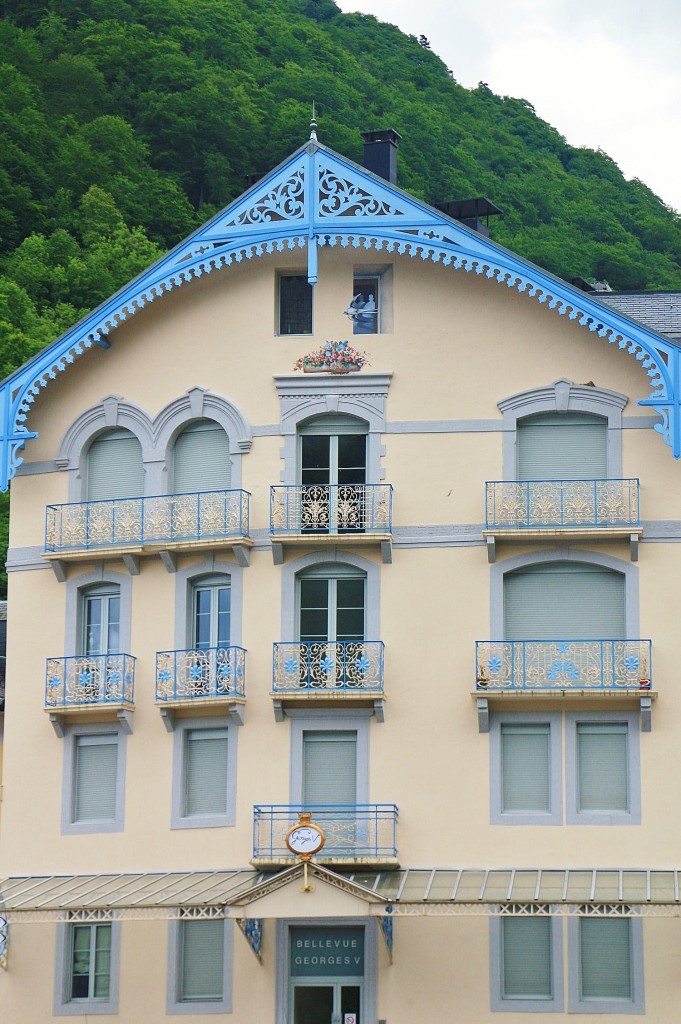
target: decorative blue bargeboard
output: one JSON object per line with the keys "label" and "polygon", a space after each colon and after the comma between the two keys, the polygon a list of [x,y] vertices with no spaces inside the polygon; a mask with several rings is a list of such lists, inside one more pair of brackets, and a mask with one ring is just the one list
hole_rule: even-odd
{"label": "decorative blue bargeboard", "polygon": [[319,694],[324,691],[339,694],[346,692],[355,694],[368,691],[375,695],[383,692],[384,645],[382,641],[317,641],[311,642],[293,641],[273,644],[273,693],[306,692]]}
{"label": "decorative blue bargeboard", "polygon": [[650,689],[652,685],[652,645],[650,640],[640,639],[614,640],[602,640],[502,641],[476,641],[476,689],[480,691],[506,690],[511,691],[584,689],[609,691]]}
{"label": "decorative blue bargeboard", "polygon": [[208,698],[245,698],[245,649],[237,646],[203,649],[178,650],[156,653],[156,701],[161,702],[200,700]]}
{"label": "decorative blue bargeboard", "polygon": [[289,829],[298,822],[300,811],[311,812],[312,821],[320,826],[325,833],[326,841],[322,851],[317,855],[319,859],[344,857],[351,858],[396,858],[396,837],[397,807],[393,804],[360,804],[356,805],[309,804],[305,805],[258,805],[254,807],[253,858],[294,858],[285,843],[285,836]]}
{"label": "decorative blue bargeboard", "polygon": [[639,527],[639,479],[602,479],[598,480],[512,481],[492,481],[486,483],[486,529],[501,528],[536,529],[558,527],[593,529],[613,527]]}
{"label": "decorative blue bargeboard", "polygon": [[249,533],[249,492],[242,490],[223,490],[172,495],[126,498],[46,506],[45,551],[53,553],[126,546],[160,545],[226,538],[244,538]]}
{"label": "decorative blue bargeboard", "polygon": [[110,654],[106,655],[87,655],[47,659],[46,674],[45,705],[46,709],[59,708],[115,705],[134,706],[134,690],[135,658],[127,654]]}
{"label": "decorative blue bargeboard", "polygon": [[270,515],[270,528],[272,535],[316,533],[341,534],[390,534],[392,530],[392,484],[358,484],[326,485],[275,486],[271,488]]}
{"label": "decorative blue bargeboard", "polygon": [[663,421],[655,426],[678,459],[681,453],[681,350],[676,344],[607,307],[595,299],[423,203],[311,138],[273,171],[26,364],[5,380],[0,389],[0,489],[5,490],[22,461],[21,451],[28,440],[36,436],[25,423],[39,392],[95,344],[108,350],[117,327],[165,293],[208,273],[267,254],[296,249],[306,250],[308,279],[312,285],[318,281],[318,249],[337,246],[384,254],[394,253],[482,275],[501,285],[518,290],[636,357],[649,377],[652,395],[638,403],[656,411]]}

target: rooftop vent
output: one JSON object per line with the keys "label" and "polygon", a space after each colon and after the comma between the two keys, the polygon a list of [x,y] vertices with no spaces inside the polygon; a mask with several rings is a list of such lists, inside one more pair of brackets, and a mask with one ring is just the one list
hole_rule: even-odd
{"label": "rooftop vent", "polygon": [[503,215],[502,211],[485,197],[477,197],[461,200],[444,202],[435,204],[437,208],[453,219],[457,220],[465,226],[470,228],[489,238],[489,216]]}
{"label": "rooftop vent", "polygon": [[397,147],[402,138],[400,134],[393,129],[362,131],[361,133],[364,143],[364,165],[367,169],[395,185],[397,181]]}

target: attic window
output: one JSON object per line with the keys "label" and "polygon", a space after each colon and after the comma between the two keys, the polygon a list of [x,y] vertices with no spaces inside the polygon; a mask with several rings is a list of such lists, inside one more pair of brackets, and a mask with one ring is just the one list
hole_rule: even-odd
{"label": "attic window", "polygon": [[353,279],[353,297],[348,309],[348,314],[352,320],[354,335],[380,333],[380,275],[364,275],[354,274]]}
{"label": "attic window", "polygon": [[303,274],[281,274],[278,279],[278,335],[312,335],[312,286],[308,283],[307,276]]}

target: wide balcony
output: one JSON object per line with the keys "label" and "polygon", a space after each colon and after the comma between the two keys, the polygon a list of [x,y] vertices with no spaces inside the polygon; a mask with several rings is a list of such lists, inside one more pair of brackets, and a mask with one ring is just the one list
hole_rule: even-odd
{"label": "wide balcony", "polygon": [[87,655],[46,659],[45,707],[57,732],[61,735],[63,718],[67,715],[75,717],[96,717],[100,720],[110,717],[116,717],[130,725],[129,712],[134,711],[134,694],[135,658],[128,654],[109,654],[105,655]]}
{"label": "wide balcony", "polygon": [[336,545],[380,545],[384,562],[391,562],[392,526],[392,484],[378,484],[328,485],[271,486],[270,515],[270,526],[275,562],[279,565],[283,559],[283,545],[307,545],[325,543]]}
{"label": "wide balcony", "polygon": [[629,539],[632,549],[632,558],[636,559],[638,538],[641,534],[639,499],[639,479],[500,481],[486,482],[486,526],[483,536],[487,539],[488,549],[493,557],[495,541],[506,539],[544,539],[557,535],[574,537],[597,537],[601,539]]}
{"label": "wide balcony", "polygon": [[175,552],[206,548],[233,548],[240,562],[248,564],[247,548],[252,545],[249,535],[249,493],[243,490],[214,491],[146,497],[136,497],[46,506],[45,558],[60,561],[107,555],[135,559],[141,555],[160,553],[166,562],[172,561]]}
{"label": "wide balcony", "polygon": [[479,711],[486,711],[488,698],[511,696],[584,697],[635,697],[643,709],[650,710],[652,694],[652,643],[648,639],[554,640],[548,641],[528,640],[476,641],[476,693]]}
{"label": "wide balcony", "polygon": [[242,720],[242,707],[245,702],[245,670],[246,652],[244,648],[237,646],[158,652],[156,656],[156,703],[169,713],[171,722],[174,709],[196,707],[204,711],[229,713]]}
{"label": "wide balcony", "polygon": [[275,704],[275,716],[281,721],[284,706],[294,704],[347,704],[373,706],[378,720],[383,721],[384,645],[382,641],[292,641],[273,644],[273,669],[272,694]]}
{"label": "wide balcony", "polygon": [[323,863],[394,867],[398,866],[396,843],[397,806],[393,804],[364,804],[350,805],[310,804],[306,805],[258,805],[254,807],[253,853],[252,863],[256,866],[283,866],[297,860],[286,845],[285,838],[289,829],[298,823],[300,812],[310,812],[312,821],[321,827],[325,835],[325,844],[314,859]]}

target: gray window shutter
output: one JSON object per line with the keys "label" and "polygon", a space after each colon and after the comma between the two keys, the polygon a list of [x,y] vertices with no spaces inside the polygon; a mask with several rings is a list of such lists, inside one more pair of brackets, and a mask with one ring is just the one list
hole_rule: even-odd
{"label": "gray window shutter", "polygon": [[581,998],[585,1000],[632,1000],[631,932],[629,919],[597,919],[583,918],[579,920],[580,936],[580,960]]}
{"label": "gray window shutter", "polygon": [[131,497],[141,497],[144,493],[144,473],[141,444],[137,437],[127,430],[112,430],[98,437],[89,448],[87,455],[87,500],[92,501]]}
{"label": "gray window shutter", "polygon": [[187,730],[185,756],[185,816],[220,814],[225,814],[227,809],[227,800],[228,730],[223,728]]}
{"label": "gray window shutter", "polygon": [[502,787],[502,812],[550,812],[550,728],[548,723],[510,723],[501,725]]}
{"label": "gray window shutter", "polygon": [[303,804],[356,804],[357,795],[356,766],[357,752],[357,732],[349,731],[305,731],[303,742]]}
{"label": "gray window shutter", "polygon": [[628,775],[628,728],[626,722],[577,723],[578,811],[629,811]]}
{"label": "gray window shutter", "polygon": [[622,639],[626,638],[625,597],[625,583],[623,574],[599,566],[576,562],[551,562],[532,566],[506,575],[504,582],[504,624],[505,638],[519,640]]}
{"label": "gray window shutter", "polygon": [[74,822],[110,820],[114,820],[116,811],[116,783],[118,750],[117,735],[77,735],[75,748],[74,797]]}
{"label": "gray window shutter", "polygon": [[315,417],[301,423],[298,428],[298,435],[341,435],[345,434],[354,435],[367,434],[369,425],[366,421],[342,414],[330,414]]}
{"label": "gray window shutter", "polygon": [[214,490],[229,490],[231,485],[231,462],[228,436],[220,425],[212,421],[199,421],[188,426],[178,436],[173,447],[173,493],[193,493]]}
{"label": "gray window shutter", "polygon": [[602,479],[607,478],[607,420],[601,417],[579,413],[554,413],[528,417],[517,422],[517,447],[518,479],[523,480],[547,480]]}
{"label": "gray window shutter", "polygon": [[213,1002],[221,1000],[223,996],[224,958],[224,922],[220,920],[208,921],[189,921],[181,922],[181,965],[180,976],[181,982],[180,1001],[200,1001]]}
{"label": "gray window shutter", "polygon": [[551,920],[547,918],[517,918],[501,918],[502,936],[502,997],[508,999],[518,998],[541,999],[550,999],[552,995],[551,948]]}

